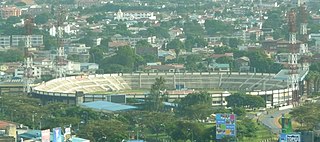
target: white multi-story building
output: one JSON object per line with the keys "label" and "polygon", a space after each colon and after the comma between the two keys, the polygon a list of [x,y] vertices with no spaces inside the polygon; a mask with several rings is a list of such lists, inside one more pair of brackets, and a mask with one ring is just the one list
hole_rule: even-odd
{"label": "white multi-story building", "polygon": [[89,51],[91,47],[88,47],[84,44],[75,44],[70,47],[68,47],[68,50],[67,50],[69,54],[89,54]]}
{"label": "white multi-story building", "polygon": [[11,40],[10,36],[0,36],[0,47],[10,47],[10,38]]}
{"label": "white multi-story building", "polygon": [[114,21],[115,20],[121,21],[132,20],[147,19],[152,20],[156,20],[156,15],[155,17],[154,12],[144,11],[128,11],[122,12],[120,8],[119,11],[115,13]]}
{"label": "white multi-story building", "polygon": [[[28,74],[30,74],[32,78],[41,78],[41,67],[35,66],[34,66],[30,68],[30,73]],[[24,67],[18,67],[20,68],[16,68],[14,73],[14,77],[18,77],[21,78],[25,77],[25,73],[26,75]]]}
{"label": "white multi-story building", "polygon": [[21,46],[21,44],[27,45],[28,43],[27,44],[28,40],[30,42],[30,46],[34,47],[38,47],[43,46],[44,42],[43,44],[43,35],[12,35],[11,41],[12,39],[11,46]]}
{"label": "white multi-story building", "polygon": [[147,42],[151,44],[155,44],[156,42],[156,36],[148,37],[124,37],[120,35],[116,35],[112,37],[111,38],[112,41],[123,42],[127,42],[131,44],[129,45],[134,45],[132,46],[136,45],[137,42],[142,40],[146,40]]}
{"label": "white multi-story building", "polygon": [[13,35],[11,36],[0,36],[0,47],[12,47],[23,46],[30,45],[32,47],[39,47],[43,46],[43,35],[28,35],[30,36],[24,35]]}

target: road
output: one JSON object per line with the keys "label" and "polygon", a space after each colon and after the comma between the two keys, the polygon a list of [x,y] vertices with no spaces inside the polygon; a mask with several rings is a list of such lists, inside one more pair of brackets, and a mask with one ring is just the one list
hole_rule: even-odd
{"label": "road", "polygon": [[267,114],[266,113],[262,114],[262,115],[259,120],[260,120],[261,124],[262,123],[270,129],[273,133],[277,134],[281,133],[281,126],[278,122],[278,118],[281,118],[281,115],[287,113],[288,113],[292,110],[291,109],[288,109],[284,110],[276,110],[272,111]]}

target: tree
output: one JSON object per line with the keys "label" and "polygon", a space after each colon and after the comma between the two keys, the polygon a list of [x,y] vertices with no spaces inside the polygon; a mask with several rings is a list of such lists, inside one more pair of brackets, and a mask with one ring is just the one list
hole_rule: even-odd
{"label": "tree", "polygon": [[[135,53],[134,49],[128,46],[123,46],[125,47],[119,47],[117,51],[116,50],[116,55],[110,57],[104,58],[101,60],[99,58],[99,61],[101,61],[99,64],[102,69],[104,69],[105,74],[106,73],[123,72],[131,72],[135,70],[137,70],[139,65],[144,64],[144,61],[142,57],[135,54]],[[101,57],[103,54],[104,53],[100,51],[104,49],[98,48],[100,49],[96,51],[97,55],[102,54]]]}
{"label": "tree", "polygon": [[205,30],[206,30],[208,35],[212,35],[219,34],[225,35],[229,33],[233,30],[233,27],[231,25],[218,20],[206,20],[204,24]]}
{"label": "tree", "polygon": [[237,108],[235,107],[239,107],[252,108],[250,109],[265,107],[265,101],[262,97],[258,96],[247,95],[242,93],[235,93],[231,95],[226,97],[227,105],[228,107]]}
{"label": "tree", "polygon": [[202,71],[201,70],[198,65],[202,60],[202,59],[201,55],[196,54],[192,54],[187,56],[185,65],[187,70],[190,71],[200,71],[198,70]]}
{"label": "tree", "polygon": [[141,40],[137,42],[135,47],[138,48],[143,48],[147,47],[148,48],[152,48],[152,45],[146,40]]}
{"label": "tree", "polygon": [[138,34],[144,37],[156,36],[158,38],[169,38],[170,36],[168,32],[168,28],[166,28],[161,26],[159,27],[150,27],[146,30],[143,30],[139,31],[139,33]]}
{"label": "tree", "polygon": [[214,47],[214,50],[215,54],[221,54],[228,53],[229,51],[229,53],[233,51],[232,49],[231,49],[227,46],[223,46],[219,47]]}
{"label": "tree", "polygon": [[178,105],[179,107],[179,113],[184,116],[186,116],[192,119],[200,120],[201,119],[205,119],[210,113],[210,109],[212,104],[212,100],[210,94],[206,92],[201,92],[197,93],[193,93],[189,94],[184,98],[182,98]]}
{"label": "tree", "polygon": [[216,59],[216,63],[223,64],[230,64],[234,61],[233,60],[231,57],[223,56],[224,57],[220,57]]}
{"label": "tree", "polygon": [[175,39],[171,41],[167,44],[167,48],[170,49],[174,49],[176,54],[176,58],[178,58],[180,53],[180,50],[183,49],[184,49],[184,45],[179,39]]}
{"label": "tree", "polygon": [[242,43],[243,42],[239,39],[235,38],[230,38],[229,41],[229,46],[233,48],[238,48],[236,47]]}
{"label": "tree", "polygon": [[34,20],[37,25],[42,24],[44,24],[48,22],[49,18],[49,14],[47,13],[44,13],[37,15]]}
{"label": "tree", "polygon": [[208,45],[207,41],[204,40],[204,38],[198,37],[188,36],[185,42],[185,46],[188,51],[191,51],[193,47],[194,48],[203,48],[207,46]]}
{"label": "tree", "polygon": [[11,25],[15,24],[20,22],[20,18],[16,16],[11,16],[7,18],[6,24]]}
{"label": "tree", "polygon": [[131,34],[131,33],[128,29],[126,24],[117,24],[116,29],[115,27],[116,34],[119,34],[123,36],[130,36]]}
{"label": "tree", "polygon": [[312,130],[316,127],[314,126],[318,126],[320,119],[320,114],[318,110],[320,106],[319,103],[308,103],[310,104],[305,104],[305,105],[294,108],[290,113],[293,119],[298,122],[300,123],[300,129],[305,130]]}
{"label": "tree", "polygon": [[146,104],[145,104],[147,109],[153,111],[158,111],[162,110],[163,105],[162,102],[164,101],[165,97],[165,79],[162,77],[158,78],[156,78],[155,82],[156,83],[152,84],[150,92],[147,96],[146,100]]}
{"label": "tree", "polygon": [[94,63],[102,64],[101,63],[104,57],[103,52],[104,54],[104,50],[100,47],[91,47],[89,51],[90,56],[89,58],[89,62]]}
{"label": "tree", "polygon": [[189,21],[185,23],[184,22],[183,28],[186,36],[189,37],[187,36],[197,37],[202,36],[204,35],[204,31],[201,25],[196,21]]}
{"label": "tree", "polygon": [[199,141],[203,142],[204,141],[208,141],[212,139],[210,133],[212,134],[213,133],[213,129],[209,129],[204,126],[205,125],[200,123],[194,122],[183,121],[179,120],[181,121],[176,121],[172,128],[170,128],[169,133],[169,134],[173,140],[178,141],[184,141],[188,140],[190,141],[194,140],[195,141]]}
{"label": "tree", "polygon": [[280,15],[281,15],[281,11],[277,11],[273,10],[275,11],[269,11],[266,16],[268,17],[263,24],[263,28],[277,28],[281,27],[282,23],[282,19]]}
{"label": "tree", "polygon": [[255,137],[257,133],[258,128],[256,124],[257,123],[254,123],[251,119],[245,118],[244,119],[243,118],[239,124],[238,122],[237,129],[237,136],[241,138],[244,137]]}
{"label": "tree", "polygon": [[79,39],[78,43],[84,44],[88,47],[93,47],[94,46],[93,39],[92,37],[88,36],[84,37],[80,39]]}
{"label": "tree", "polygon": [[306,81],[306,89],[308,97],[310,94],[311,96],[312,88],[315,88],[313,87],[312,86],[316,76],[316,72],[312,71],[309,71],[305,79]]}
{"label": "tree", "polygon": [[127,138],[127,132],[128,128],[127,124],[124,123],[116,120],[97,120],[99,121],[94,121],[91,123],[87,124],[84,128],[80,129],[78,136],[89,139],[93,141],[98,141],[118,142],[120,141]]}
{"label": "tree", "polygon": [[0,62],[14,62],[23,61],[23,50],[11,49],[7,50],[9,51],[0,51]]}

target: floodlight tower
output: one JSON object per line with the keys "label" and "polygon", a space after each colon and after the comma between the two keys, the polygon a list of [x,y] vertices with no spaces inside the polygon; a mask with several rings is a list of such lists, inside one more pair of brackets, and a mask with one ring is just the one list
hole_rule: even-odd
{"label": "floodlight tower", "polygon": [[298,80],[299,76],[298,71],[298,63],[297,38],[297,31],[296,16],[296,12],[292,9],[291,9],[288,15],[289,16],[288,18],[289,36],[289,44],[290,52],[288,57],[289,81],[288,79],[289,88],[291,88],[292,94],[292,103],[297,102],[299,98],[298,95],[297,91],[299,87],[298,86]]}
{"label": "floodlight tower", "polygon": [[57,24],[56,22],[57,36],[57,44],[58,46],[56,50],[57,50],[57,52],[55,60],[55,65],[56,77],[61,77],[65,76],[65,64],[66,66],[65,57],[64,49],[63,36],[63,23],[65,20],[65,12],[63,7],[61,6],[63,5],[59,5],[59,8],[58,6],[56,16]]}
{"label": "floodlight tower", "polygon": [[32,55],[29,51],[30,48],[32,47],[30,39],[31,39],[32,32],[33,28],[33,17],[29,16],[27,16],[27,18],[25,20],[24,27],[26,31],[25,43],[24,48],[24,65],[23,63],[24,74],[23,78],[24,84],[24,90],[23,88],[24,93],[28,94],[30,91],[30,84],[34,77],[33,72],[33,59]]}

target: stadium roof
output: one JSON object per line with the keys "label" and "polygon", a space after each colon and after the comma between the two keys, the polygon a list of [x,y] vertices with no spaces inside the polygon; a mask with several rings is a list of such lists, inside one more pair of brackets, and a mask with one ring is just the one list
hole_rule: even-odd
{"label": "stadium roof", "polygon": [[[287,69],[283,69],[277,73],[275,77],[275,79],[284,80],[289,80],[290,78],[289,71],[291,71]],[[308,70],[300,70],[298,71],[299,77],[299,81],[302,81],[308,73]]]}
{"label": "stadium roof", "polygon": [[81,106],[88,108],[90,108],[96,110],[112,112],[119,111],[124,111],[128,110],[137,109],[137,107],[128,105],[126,105],[115,103],[110,102],[106,101],[96,101],[92,102],[82,103]]}

